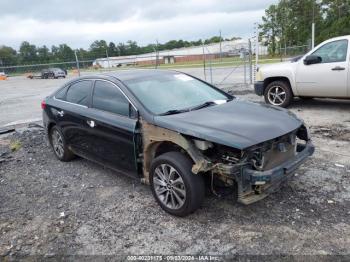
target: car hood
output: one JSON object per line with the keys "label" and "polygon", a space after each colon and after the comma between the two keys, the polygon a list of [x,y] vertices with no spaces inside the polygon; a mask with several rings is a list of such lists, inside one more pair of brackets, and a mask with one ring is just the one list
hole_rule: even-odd
{"label": "car hood", "polygon": [[298,119],[291,113],[287,110],[281,108],[234,99],[230,102],[180,114],[164,116],[156,116],[154,119],[156,125],[187,135],[239,149],[243,149],[275,138],[284,135],[297,129],[302,125],[302,121]]}

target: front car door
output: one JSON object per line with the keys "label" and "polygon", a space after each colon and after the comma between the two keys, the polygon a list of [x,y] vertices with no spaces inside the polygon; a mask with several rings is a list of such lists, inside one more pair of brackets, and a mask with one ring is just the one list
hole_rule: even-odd
{"label": "front car door", "polygon": [[137,165],[135,149],[135,137],[137,122],[136,109],[117,85],[107,80],[96,80],[93,88],[91,104],[91,108],[89,108],[87,116],[85,120],[85,125],[89,130],[89,149],[94,159],[106,166],[111,167],[132,176],[137,176]]}
{"label": "front car door", "polygon": [[348,41],[347,38],[326,43],[321,46],[313,52],[307,55],[313,55],[321,57],[322,62],[317,64],[305,65],[301,59],[297,67],[296,78],[296,83],[299,96],[329,97],[347,97],[347,91],[349,68]]}

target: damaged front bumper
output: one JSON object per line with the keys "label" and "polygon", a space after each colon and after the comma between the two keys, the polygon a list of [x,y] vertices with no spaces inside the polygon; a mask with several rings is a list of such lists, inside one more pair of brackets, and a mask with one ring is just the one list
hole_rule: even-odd
{"label": "damaged front bumper", "polygon": [[276,191],[280,188],[282,183],[286,181],[288,178],[294,174],[296,169],[307,160],[307,158],[313,154],[315,150],[315,148],[311,141],[309,141],[305,144],[297,144],[297,153],[294,158],[279,165],[269,170],[265,171],[258,171],[248,167],[243,167],[240,173],[241,178],[236,179],[238,188],[238,202],[245,204],[250,204],[260,200],[266,197],[267,195]]}

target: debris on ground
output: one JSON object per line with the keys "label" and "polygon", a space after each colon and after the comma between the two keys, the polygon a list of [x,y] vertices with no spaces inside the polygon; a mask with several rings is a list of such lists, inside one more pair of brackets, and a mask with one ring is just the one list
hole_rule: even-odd
{"label": "debris on ground", "polygon": [[[333,152],[348,152],[349,142],[342,140],[344,136],[324,136],[312,129],[316,152],[279,191],[263,200],[248,206],[234,203],[229,199],[220,199],[213,196],[207,196],[201,208],[191,215],[184,218],[173,217],[163,211],[156,203],[148,186],[86,160],[78,158],[70,162],[61,162],[57,160],[46,142],[44,130],[40,126],[16,131],[0,139],[0,259],[11,260],[30,255],[38,255],[49,257],[65,254],[76,255],[183,254],[208,254],[217,255],[252,254],[316,255],[325,254],[349,255],[350,251],[350,220],[350,179],[344,168],[337,168],[336,164],[350,167],[350,160],[347,156],[337,155]],[[21,145],[17,150],[11,151],[9,145],[16,141]],[[328,151],[321,150],[326,145]]]}

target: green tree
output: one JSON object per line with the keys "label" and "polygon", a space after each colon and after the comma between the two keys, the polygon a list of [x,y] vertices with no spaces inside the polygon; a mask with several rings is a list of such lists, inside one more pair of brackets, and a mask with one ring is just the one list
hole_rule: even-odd
{"label": "green tree", "polygon": [[0,46],[0,66],[13,65],[15,65],[17,62],[17,56],[16,58],[17,52],[13,48],[6,46]]}
{"label": "green tree", "polygon": [[105,57],[106,55],[106,51],[108,50],[108,46],[106,41],[104,40],[96,40],[90,45],[90,49],[89,50],[95,58],[101,57]]}
{"label": "green tree", "polygon": [[127,55],[135,55],[140,54],[140,47],[138,46],[136,41],[128,40],[126,46],[126,51]]}
{"label": "green tree", "polygon": [[318,42],[321,42],[332,37],[344,35],[350,35],[350,0],[323,0],[322,3],[321,14],[324,19],[319,33],[316,38]]}
{"label": "green tree", "polygon": [[31,45],[29,42],[25,41],[20,45],[19,54],[19,60],[23,63],[33,64],[33,63],[37,62],[38,58],[37,54],[36,47],[35,45]]}
{"label": "green tree", "polygon": [[111,56],[117,56],[118,54],[118,50],[116,46],[113,42],[110,42],[108,46],[108,55]]}
{"label": "green tree", "polygon": [[289,46],[306,45],[311,43],[311,27],[313,20],[318,26],[322,27],[323,21],[322,22],[323,17],[321,11],[322,4],[317,2],[316,0],[280,0],[278,4],[270,5],[265,11],[265,16],[262,17],[263,22],[259,26],[260,32],[259,39],[266,45],[268,45],[271,54],[276,54],[279,48]]}
{"label": "green tree", "polygon": [[48,63],[50,60],[50,51],[45,45],[41,47],[39,47],[38,46],[37,51],[38,61],[41,63]]}

